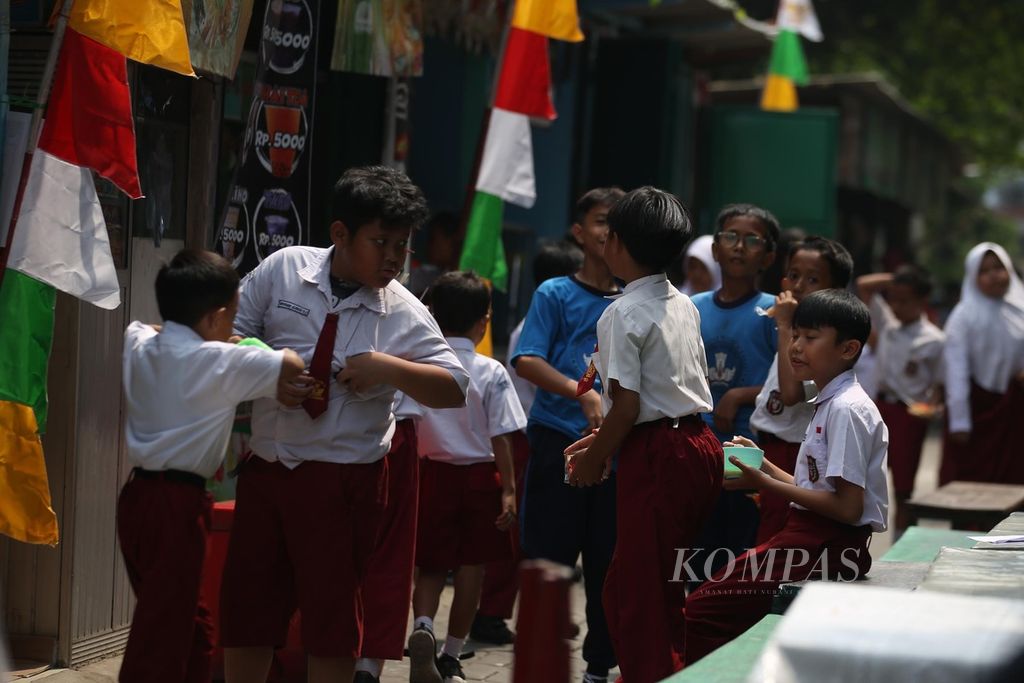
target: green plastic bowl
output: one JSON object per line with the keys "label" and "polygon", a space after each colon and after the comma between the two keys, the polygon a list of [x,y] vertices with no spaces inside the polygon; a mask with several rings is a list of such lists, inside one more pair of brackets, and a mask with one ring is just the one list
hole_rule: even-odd
{"label": "green plastic bowl", "polygon": [[724,461],[724,473],[726,478],[735,478],[741,476],[741,470],[730,462],[730,457],[737,457],[741,462],[750,467],[755,468],[760,468],[762,464],[764,456],[764,452],[759,448],[739,446],[727,446],[723,448],[725,458]]}
{"label": "green plastic bowl", "polygon": [[267,350],[272,350],[271,347],[266,344],[261,340],[257,338],[252,337],[248,338],[244,338],[238,342],[238,346],[250,346],[260,348]]}

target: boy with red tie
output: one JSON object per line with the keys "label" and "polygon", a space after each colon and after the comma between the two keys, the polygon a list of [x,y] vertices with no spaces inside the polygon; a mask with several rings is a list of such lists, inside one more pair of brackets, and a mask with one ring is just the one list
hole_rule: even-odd
{"label": "boy with red tie", "polygon": [[396,389],[429,408],[462,406],[469,378],[424,306],[395,280],[404,261],[411,230],[427,216],[423,193],[402,173],[382,166],[347,170],[335,186],[332,199],[331,248],[289,247],[273,253],[244,279],[235,329],[241,334],[259,337],[273,347],[288,345],[310,361],[310,376],[316,387],[300,409],[284,410],[263,400],[253,407],[251,447],[255,456],[243,465],[239,476],[235,518],[224,571],[221,614],[226,676],[229,683],[265,680],[275,646],[283,645],[290,615],[297,607],[302,613],[302,640],[309,659],[310,683],[350,680],[361,645],[363,626],[361,588],[369,557],[376,545],[380,517],[386,501],[387,471],[383,463],[395,430],[392,409]]}

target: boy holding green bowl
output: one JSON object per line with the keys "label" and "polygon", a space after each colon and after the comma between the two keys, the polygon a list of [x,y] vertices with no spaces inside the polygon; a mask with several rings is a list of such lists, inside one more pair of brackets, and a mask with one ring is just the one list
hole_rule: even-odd
{"label": "boy holding green bowl", "polygon": [[[829,289],[810,294],[801,301],[794,314],[789,357],[796,379],[813,381],[818,389],[814,414],[809,424],[792,476],[766,459],[757,470],[732,457],[731,461],[743,474],[724,482],[725,489],[760,489],[789,499],[791,508],[785,527],[770,539],[737,558],[687,598],[686,606],[685,664],[691,664],[747,630],[769,612],[778,585],[814,577],[851,582],[867,573],[871,563],[868,547],[872,532],[885,530],[888,510],[886,475],[888,432],[875,405],[857,381],[852,369],[871,330],[868,308],[848,291]],[[725,446],[757,447],[750,439],[736,437]]]}

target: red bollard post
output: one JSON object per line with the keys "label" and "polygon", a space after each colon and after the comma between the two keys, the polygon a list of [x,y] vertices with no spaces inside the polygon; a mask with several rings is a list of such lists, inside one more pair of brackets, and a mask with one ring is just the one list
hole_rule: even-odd
{"label": "red bollard post", "polygon": [[568,637],[570,628],[569,609],[569,590],[571,585],[572,571],[565,566],[542,560],[523,562],[520,571],[520,600],[514,649],[513,683],[568,683],[570,674]]}

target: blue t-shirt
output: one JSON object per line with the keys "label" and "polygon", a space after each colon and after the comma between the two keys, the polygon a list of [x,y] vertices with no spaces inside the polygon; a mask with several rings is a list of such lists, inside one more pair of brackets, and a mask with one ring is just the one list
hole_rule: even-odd
{"label": "blue t-shirt", "polygon": [[[763,385],[777,350],[777,334],[774,319],[755,313],[756,306],[767,310],[775,303],[772,295],[755,291],[745,299],[726,304],[719,301],[716,293],[706,292],[693,296],[692,301],[700,313],[701,333],[707,355],[709,382],[714,402],[716,406],[724,393],[732,388]],[[755,405],[740,406],[735,418],[732,434],[714,433],[723,441],[738,435],[755,438],[748,423]],[[702,417],[713,427],[713,414],[705,413]]]}
{"label": "blue t-shirt", "polygon": [[[611,301],[606,297],[614,293],[601,291],[588,286],[570,276],[550,279],[542,283],[534,293],[518,344],[510,360],[514,366],[520,356],[534,356],[540,358],[569,378],[579,379],[588,368],[597,343],[596,326],[598,320]],[[529,422],[540,424],[577,439],[588,426],[578,402],[538,389],[529,417]],[[599,377],[593,386],[596,391],[601,392]]]}

